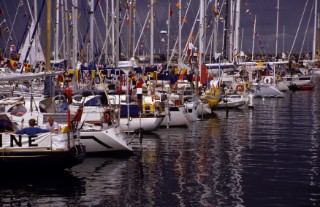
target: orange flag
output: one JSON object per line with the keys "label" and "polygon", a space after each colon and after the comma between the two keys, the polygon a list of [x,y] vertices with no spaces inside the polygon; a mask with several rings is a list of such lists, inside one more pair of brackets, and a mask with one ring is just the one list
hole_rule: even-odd
{"label": "orange flag", "polygon": [[183,19],[184,24],[185,23],[187,23],[187,20],[185,16]]}

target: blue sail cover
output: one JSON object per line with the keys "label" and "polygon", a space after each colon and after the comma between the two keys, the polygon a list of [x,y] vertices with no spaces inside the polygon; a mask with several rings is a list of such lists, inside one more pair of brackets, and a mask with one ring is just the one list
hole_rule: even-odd
{"label": "blue sail cover", "polygon": [[[130,116],[139,116],[139,113],[141,110],[138,105],[135,104],[131,105],[133,104],[129,105],[129,112]],[[121,105],[120,112],[120,116],[123,117],[127,117],[128,115],[127,111],[128,113],[127,105]]]}

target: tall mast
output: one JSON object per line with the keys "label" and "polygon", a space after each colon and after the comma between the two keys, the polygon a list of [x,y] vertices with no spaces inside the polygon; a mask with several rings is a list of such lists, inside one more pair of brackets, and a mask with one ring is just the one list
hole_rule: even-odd
{"label": "tall mast", "polygon": [[63,48],[62,49],[63,53],[63,57],[62,57],[65,61],[66,59],[66,36],[63,36],[66,34],[65,29],[65,25],[64,21],[65,17],[64,8],[64,4],[63,0],[61,2],[61,16],[62,20],[61,22],[62,28],[61,26],[62,30],[62,41],[63,39],[62,44]]}
{"label": "tall mast", "polygon": [[[229,55],[228,60],[231,61],[232,61],[233,57],[234,47],[234,41],[233,43],[234,39],[233,40],[234,36],[234,16],[235,6],[234,1],[236,0],[230,0],[230,14],[229,12],[230,16],[229,21],[230,23],[229,28],[230,28],[229,30],[230,34],[229,34],[229,38],[226,39],[229,39]],[[228,36],[228,35],[226,36],[227,38]]]}
{"label": "tall mast", "polygon": [[114,67],[116,64],[116,48],[115,31],[116,18],[115,9],[115,0],[112,0],[111,3],[111,9],[112,21],[111,19],[112,23],[111,25],[112,33],[112,45],[111,43],[112,49],[112,60]]}
{"label": "tall mast", "polygon": [[135,55],[135,41],[136,35],[135,37],[136,28],[135,23],[136,25],[136,0],[133,0],[133,11],[132,26],[132,57],[136,56]]}
{"label": "tall mast", "polygon": [[65,21],[65,39],[67,52],[66,55],[67,65],[70,66],[71,64],[71,58],[70,53],[71,55],[70,40],[69,24],[68,21],[68,0],[64,0],[64,5]]}
{"label": "tall mast", "polygon": [[[39,39],[39,33],[37,28],[35,35],[35,41],[34,39],[35,43],[35,47],[34,47],[36,56],[36,58],[38,54],[38,50],[37,47],[38,49]],[[36,25],[34,24],[36,24],[36,19],[38,16],[38,10],[37,1],[34,1],[34,20],[35,20],[32,24]]]}
{"label": "tall mast", "polygon": [[[216,58],[217,48],[217,43],[218,31],[217,33],[218,27],[218,19],[217,15],[215,15],[214,20],[214,26],[213,30],[214,34],[213,39],[213,55],[214,59]],[[215,0],[215,8],[217,11],[217,0]]]}
{"label": "tall mast", "polygon": [[256,27],[256,14],[255,16],[254,22],[253,35],[252,50],[252,62],[254,59],[254,47],[255,43],[254,45],[255,41]]}
{"label": "tall mast", "polygon": [[60,0],[56,0],[56,17],[55,32],[55,46],[54,44],[55,54],[54,52],[55,56],[54,57],[56,61],[58,58],[59,42],[59,18],[60,4]]}
{"label": "tall mast", "polygon": [[[90,10],[89,14],[90,18],[90,41],[89,56],[89,60],[88,60],[89,62],[94,61],[93,53],[94,37],[93,33],[94,31],[93,32],[94,28],[93,30],[94,23],[93,25],[94,21],[94,0],[89,0],[89,4]],[[76,15],[75,18],[77,17]]]}
{"label": "tall mast", "polygon": [[200,54],[198,58],[199,58],[199,65],[198,63],[199,71],[199,75],[201,75],[201,68],[203,55],[204,51],[204,47],[203,43],[204,39],[204,29],[205,19],[204,12],[205,8],[204,1],[206,0],[200,0],[200,17],[199,34],[199,52]]}
{"label": "tall mast", "polygon": [[116,15],[114,16],[115,20],[115,55],[114,53],[115,57],[115,67],[117,68],[119,67],[120,53],[119,55],[120,51],[120,47],[119,42],[120,44],[119,35],[119,23],[120,11],[119,13],[120,5],[120,0],[116,0]]}
{"label": "tall mast", "polygon": [[[106,29],[105,34],[106,34],[105,38],[107,42],[108,38],[109,34],[108,35],[109,29],[108,31],[109,25],[109,13],[108,15],[109,9],[109,1],[106,1],[106,23],[105,21]],[[106,46],[105,53],[105,62],[107,65],[108,61],[108,50]]]}
{"label": "tall mast", "polygon": [[228,58],[227,53],[227,44],[228,28],[228,12],[229,4],[229,0],[226,0],[225,4],[226,4],[225,12],[224,27],[224,38],[223,51],[223,55],[226,60]]}
{"label": "tall mast", "polygon": [[276,9],[277,13],[277,17],[276,30],[276,40],[275,53],[275,57],[277,57],[278,53],[278,34],[279,20],[279,0],[277,0],[277,5]]}
{"label": "tall mast", "polygon": [[167,71],[169,67],[169,60],[170,48],[169,44],[170,46],[170,27],[171,11],[171,4],[169,4],[169,8],[168,17],[167,24],[168,28],[166,29],[168,29],[167,34]]}
{"label": "tall mast", "polygon": [[153,65],[154,63],[154,36],[153,38],[154,34],[154,0],[151,0],[150,17],[151,24],[150,27],[151,25],[150,32],[150,65]]}
{"label": "tall mast", "polygon": [[77,60],[78,44],[78,23],[77,19],[78,13],[78,0],[73,0],[72,14],[73,28],[73,41],[72,64],[72,68],[75,68],[77,64]]}
{"label": "tall mast", "polygon": [[315,4],[314,17],[314,27],[313,42],[312,58],[312,60],[315,60],[316,58],[316,40],[317,32],[316,34],[317,26],[317,0],[315,0]]}
{"label": "tall mast", "polygon": [[45,55],[46,63],[46,72],[52,71],[51,70],[50,65],[50,61],[51,39],[51,7],[51,0],[47,0],[47,16],[46,23],[47,21],[46,38],[46,57]]}
{"label": "tall mast", "polygon": [[235,49],[236,53],[239,53],[240,51],[239,43],[240,29],[240,0],[236,0],[235,17],[234,36],[234,51]]}
{"label": "tall mast", "polygon": [[178,66],[180,70],[181,54],[181,39],[182,25],[182,21],[181,17],[182,19],[181,4],[181,0],[179,0],[179,18],[178,25],[179,23],[178,31],[179,35],[178,33]]}

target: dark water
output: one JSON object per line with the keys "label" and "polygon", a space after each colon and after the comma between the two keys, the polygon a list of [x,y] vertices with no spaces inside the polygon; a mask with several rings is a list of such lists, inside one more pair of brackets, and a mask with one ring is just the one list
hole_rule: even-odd
{"label": "dark water", "polygon": [[320,206],[320,145],[320,88],[319,79],[316,79],[317,85],[314,91],[307,91],[287,92],[285,98],[271,99],[254,99],[255,107],[252,111],[247,109],[230,110],[227,119],[225,111],[217,111],[212,116],[201,121],[196,122],[185,128],[160,129],[152,134],[145,135],[141,146],[136,141],[134,155],[130,157],[118,158],[108,158],[98,157],[87,158],[83,164],[77,166],[66,172],[35,175],[26,175],[22,172],[14,175],[2,175],[0,179],[0,205],[7,206],[146,206],[222,206],[250,206],[254,207],[267,206]]}

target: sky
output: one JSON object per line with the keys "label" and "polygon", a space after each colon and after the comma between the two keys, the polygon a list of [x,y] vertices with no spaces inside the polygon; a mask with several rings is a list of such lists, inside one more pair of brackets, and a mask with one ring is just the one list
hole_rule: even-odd
{"label": "sky", "polygon": [[[303,53],[312,51],[314,16],[314,11],[313,7],[315,0],[280,0],[279,13],[279,31],[278,52],[290,52],[292,47],[292,53]],[[255,53],[259,53],[263,54],[275,52],[276,38],[277,9],[276,11],[277,0],[241,0],[240,41],[243,51],[247,54],[251,54],[252,50],[253,26],[253,22],[255,15],[257,20],[256,27]],[[30,16],[28,6],[28,2],[32,6],[34,0],[0,0],[0,19],[1,27],[0,48],[3,49],[11,44],[16,45],[21,41]],[[154,7],[155,11],[155,53],[164,52],[166,47],[166,37],[160,34],[160,30],[167,30],[167,24],[169,3],[171,4],[173,13],[170,22],[170,46],[177,39],[178,33],[178,7],[176,7],[177,0],[157,0]],[[148,45],[150,45],[149,28],[148,21],[146,28],[142,28],[147,13],[150,7],[150,0],[137,0],[136,12],[137,19],[136,28],[136,41],[143,30],[144,31],[137,52],[141,53],[144,52],[148,53]],[[187,22],[183,26],[182,33],[183,45],[185,45],[188,38],[196,16],[199,6],[199,0],[182,0],[182,12],[186,17]],[[106,0],[100,0],[101,10],[98,6],[94,14],[96,19],[95,30],[95,44],[96,48],[101,48],[105,39],[105,28],[101,11],[105,10]],[[87,41],[86,34],[86,29],[89,23],[86,17],[86,0],[79,0],[79,10],[82,15],[79,19],[80,23],[79,29],[80,39]],[[215,0],[208,0],[209,3],[207,11],[207,36],[208,40],[212,32],[214,15],[213,8],[213,4]],[[218,28],[218,49],[222,49],[223,20],[224,10],[222,10]],[[41,31],[41,38],[43,45],[46,25],[45,9],[40,21]],[[124,24],[122,35],[122,41],[124,49],[126,46],[128,26]],[[122,13],[125,13],[125,0],[122,0]],[[223,4],[223,0],[218,0],[219,4],[218,10]],[[187,6],[190,2],[189,12],[186,14]],[[38,7],[40,7],[42,0],[38,0]],[[196,37],[196,31],[191,34]],[[56,17],[52,14],[52,21]],[[5,32],[7,27],[10,32]],[[55,4],[55,0],[52,0],[52,4]],[[2,22],[5,18],[6,22]],[[299,33],[298,30],[300,24]]]}

